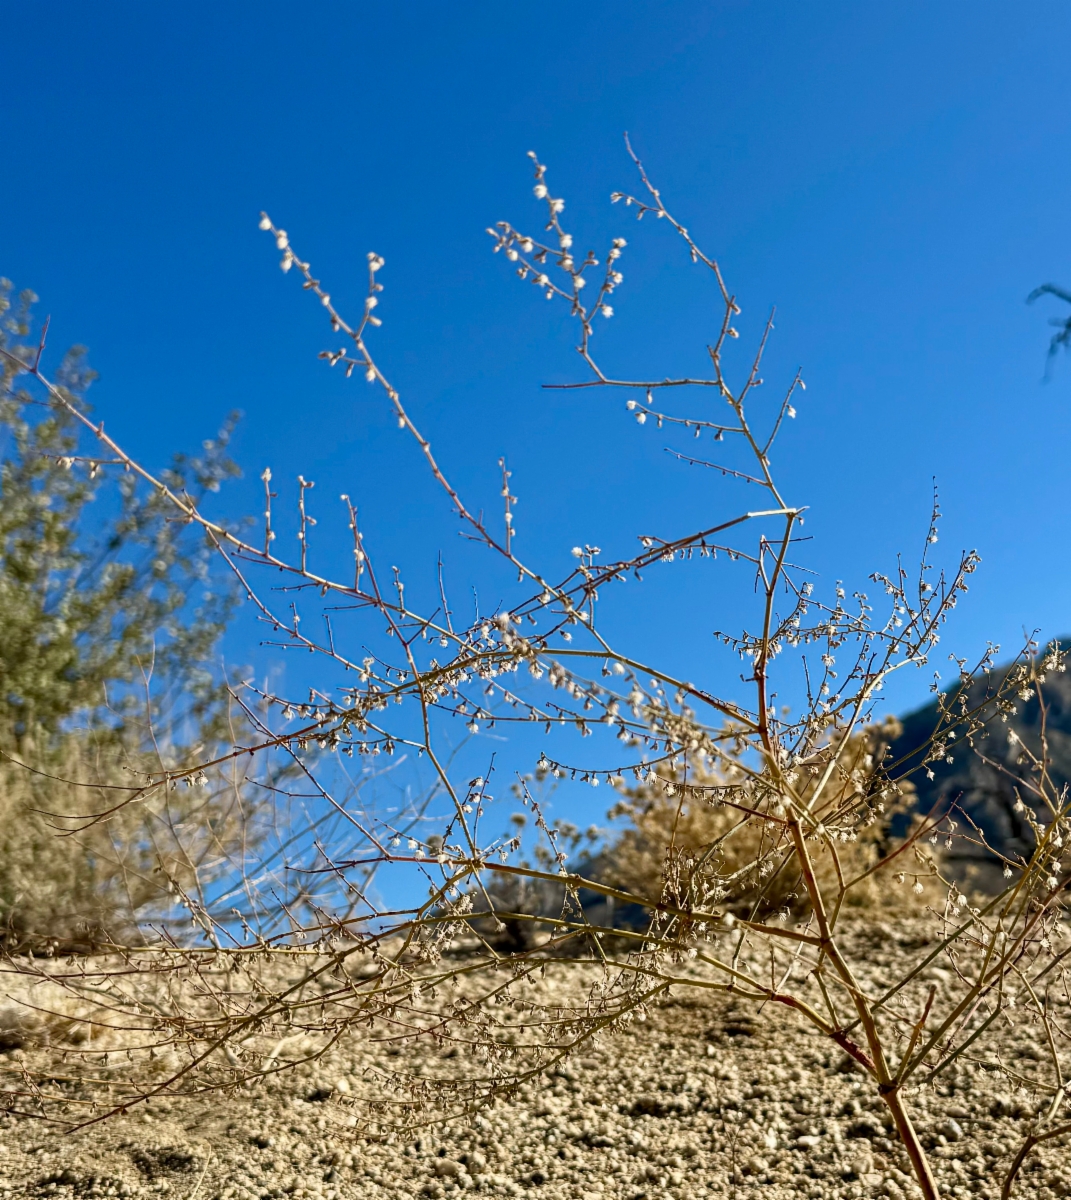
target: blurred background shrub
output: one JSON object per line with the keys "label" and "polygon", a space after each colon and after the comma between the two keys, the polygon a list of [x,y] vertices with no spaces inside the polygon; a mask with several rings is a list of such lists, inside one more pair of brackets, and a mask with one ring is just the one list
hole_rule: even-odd
{"label": "blurred background shrub", "polygon": [[[129,473],[121,473],[117,498],[97,496],[103,474],[123,468],[81,455],[77,423],[28,390],[11,359],[0,357],[0,942],[8,951],[84,949],[138,938],[139,922],[164,918],[178,891],[203,889],[228,869],[230,851],[252,835],[252,811],[240,777],[221,774],[123,806],[105,821],[91,818],[114,808],[149,777],[202,756],[228,731],[231,693],[212,661],[237,596],[233,583],[212,571],[213,553],[201,535],[174,519],[174,509]],[[234,418],[196,457],[176,456],[164,476],[168,485],[199,500],[238,473],[226,450]],[[41,337],[33,328],[34,296],[0,279],[0,348],[32,365]],[[92,376],[81,348],[73,348],[58,374],[59,387],[82,410]]]}

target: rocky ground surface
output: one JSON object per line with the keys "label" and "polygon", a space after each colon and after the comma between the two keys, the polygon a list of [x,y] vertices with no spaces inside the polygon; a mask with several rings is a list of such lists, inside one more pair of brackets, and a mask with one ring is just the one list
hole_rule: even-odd
{"label": "rocky ground surface", "polygon": [[[209,1095],[160,1098],[100,1125],[74,1131],[10,1112],[0,1119],[0,1197],[173,1197],[177,1200],[400,1200],[404,1197],[448,1198],[465,1192],[546,1200],[673,1200],[761,1196],[772,1200],[918,1195],[880,1099],[842,1053],[802,1027],[793,1016],[711,994],[681,993],[654,1010],[649,1018],[523,1089],[514,1100],[459,1123],[384,1143],[362,1140],[348,1104],[371,1057],[390,1053],[357,1041],[240,1098]],[[963,1061],[910,1100],[946,1197],[993,1197],[1042,1099],[993,1070]],[[1071,1196],[1071,1150],[1067,1139],[1034,1152],[1016,1187],[1016,1196],[1050,1200]],[[1029,1078],[1045,1059],[1038,1029],[1028,1027],[1002,1036],[1001,1056]],[[877,968],[902,952],[894,929],[876,926],[867,951]],[[14,1048],[0,1058],[7,1085],[18,1075],[23,1052]],[[434,1066],[435,1047],[404,1049],[417,1069]]]}

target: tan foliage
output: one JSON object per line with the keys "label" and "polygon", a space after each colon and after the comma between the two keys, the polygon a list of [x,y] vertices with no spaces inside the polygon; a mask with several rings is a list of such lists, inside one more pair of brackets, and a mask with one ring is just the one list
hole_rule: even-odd
{"label": "tan foliage", "polygon": [[[0,936],[7,951],[72,952],[140,941],[139,922],[151,919],[166,925],[181,892],[194,891],[217,878],[245,839],[255,840],[238,789],[219,777],[198,787],[182,787],[123,805],[140,781],[138,769],[148,764],[116,745],[112,737],[97,743],[88,733],[62,737],[48,753],[31,755],[32,768],[8,758],[0,761]],[[107,819],[95,819],[120,805]]]}
{"label": "tan foliage", "polygon": [[[599,873],[604,881],[643,898],[680,900],[690,894],[757,915],[806,911],[809,899],[791,843],[769,819],[780,798],[754,791],[755,809],[742,807],[740,789],[747,787],[748,770],[724,758],[719,762],[691,760],[683,771],[654,775],[637,787],[623,789],[623,798],[608,815],[626,818],[629,823],[600,858]],[[796,797],[834,829],[850,814],[857,818],[853,829],[811,841],[811,859],[821,887],[836,892],[839,873],[846,881],[863,875],[861,882],[847,892],[844,903],[856,907],[894,904],[909,889],[891,884],[922,886],[933,874],[913,857],[905,864],[894,861],[877,870],[877,863],[893,849],[892,820],[909,808],[915,791],[909,781],[890,783],[880,768],[887,747],[900,733],[899,723],[891,717],[832,743],[796,769]]]}

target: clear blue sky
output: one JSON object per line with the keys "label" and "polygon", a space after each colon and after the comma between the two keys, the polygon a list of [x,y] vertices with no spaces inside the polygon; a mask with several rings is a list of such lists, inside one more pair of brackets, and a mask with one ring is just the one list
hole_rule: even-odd
{"label": "clear blue sky", "polygon": [[[257,474],[268,463],[283,486],[300,472],[316,480],[323,567],[345,561],[332,511],[342,490],[358,499],[372,545],[427,585],[440,547],[461,589],[468,566],[452,520],[372,388],[340,379],[315,358],[333,339],[256,224],[265,208],[338,297],[361,303],[365,251],[386,257],[377,353],[473,507],[498,505],[497,457],[509,456],[525,553],[564,568],[576,542],[624,551],[636,531],[676,532],[741,504],[722,484],[668,463],[659,433],[628,420],[619,397],[547,395],[539,383],[578,377],[567,321],[510,275],[483,230],[497,219],[536,224],[526,150],[547,161],[580,244],[601,247],[618,232],[631,239],[615,319],[600,331],[606,358],[669,374],[696,362],[712,332],[713,298],[662,228],[636,229],[607,202],[611,190],[634,183],[620,135],[627,129],[671,205],[723,267],[742,304],[745,347],[776,303],[777,329],[766,377],[780,382],[802,365],[809,391],[776,457],[792,499],[811,505],[809,562],[856,587],[903,548],[914,557],[925,533],[932,477],[937,476],[946,513],[941,550],[978,547],[984,566],[945,643],[970,654],[989,637],[1010,646],[1035,625],[1047,636],[1070,630],[1066,463],[1071,410],[1071,357],[1041,383],[1053,304],[1026,308],[1025,294],[1046,279],[1071,284],[1071,6],[1055,3],[604,3],[551,7],[533,4],[76,4],[5,5],[4,187],[0,190],[0,272],[37,291],[53,320],[52,347],[83,341],[101,377],[92,400],[111,431],[151,465],[209,435],[229,408],[246,412],[236,451],[246,475],[222,503],[228,512],[259,510]],[[654,653],[704,661],[719,617],[717,576],[683,573],[655,586],[633,634]],[[255,634],[239,624],[229,652],[254,658]],[[893,696],[904,707],[926,696],[917,676]]]}

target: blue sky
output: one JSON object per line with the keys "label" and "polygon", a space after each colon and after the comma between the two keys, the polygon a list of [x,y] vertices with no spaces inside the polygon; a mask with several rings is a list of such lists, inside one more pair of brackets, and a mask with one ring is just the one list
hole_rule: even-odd
{"label": "blue sky", "polygon": [[[765,377],[779,388],[800,365],[809,389],[775,459],[793,501],[810,505],[808,561],[828,587],[838,577],[855,586],[923,543],[934,476],[942,491],[944,552],[977,546],[984,563],[945,643],[971,655],[989,638],[1010,647],[1035,626],[1048,636],[1070,631],[1065,466],[1071,408],[1071,358],[1042,383],[1052,304],[1025,307],[1025,294],[1047,279],[1071,285],[1071,116],[1066,87],[1071,11],[1065,4],[597,3],[556,9],[534,4],[57,4],[9,6],[4,14],[6,149],[0,204],[0,272],[38,292],[53,318],[51,346],[85,342],[100,376],[92,400],[112,433],[151,466],[210,435],[230,408],[246,413],[235,449],[246,476],[219,503],[227,514],[260,511],[258,473],[269,464],[284,491],[300,473],[316,481],[319,566],[346,569],[339,492],[356,498],[371,545],[430,594],[439,550],[462,593],[472,578],[493,589],[378,394],[356,379],[346,383],[315,358],[336,341],[256,225],[265,208],[342,303],[361,304],[367,250],[386,257],[376,352],[473,508],[498,506],[497,458],[509,457],[525,554],[564,572],[577,542],[625,552],[637,532],[682,533],[749,502],[729,485],[670,463],[658,432],[628,420],[621,397],[545,393],[539,384],[579,377],[568,320],[511,276],[484,230],[497,219],[536,226],[527,150],[538,150],[580,243],[601,248],[618,233],[630,239],[615,319],[599,331],[606,360],[666,375],[699,363],[716,314],[712,293],[662,227],[635,229],[609,192],[636,186],[621,140],[627,129],[670,205],[724,269],[743,309],[741,365],[773,304],[779,314]],[[702,571],[656,580],[623,627],[642,650],[732,689],[739,666],[715,660],[710,629],[730,623],[741,593]],[[244,618],[228,641],[228,654],[267,671],[272,657]],[[918,676],[892,689],[892,703],[907,708],[927,696]]]}

